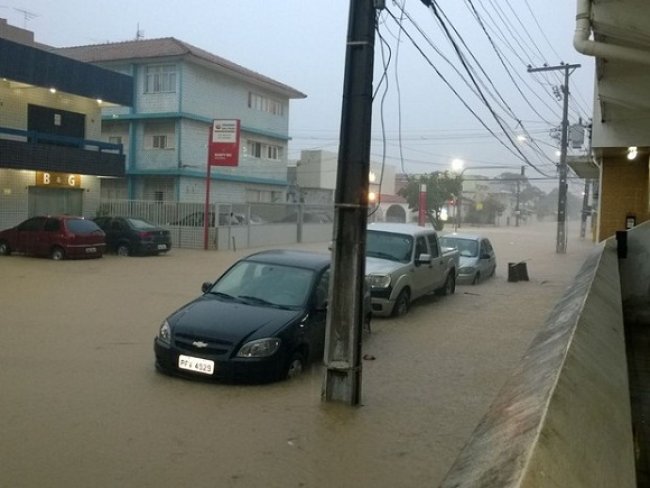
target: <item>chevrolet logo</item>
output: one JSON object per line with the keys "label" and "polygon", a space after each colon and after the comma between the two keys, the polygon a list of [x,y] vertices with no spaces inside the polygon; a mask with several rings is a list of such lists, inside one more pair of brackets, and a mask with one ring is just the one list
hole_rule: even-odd
{"label": "chevrolet logo", "polygon": [[208,343],[201,341],[195,341],[191,344],[195,347],[198,348],[204,348],[208,347]]}

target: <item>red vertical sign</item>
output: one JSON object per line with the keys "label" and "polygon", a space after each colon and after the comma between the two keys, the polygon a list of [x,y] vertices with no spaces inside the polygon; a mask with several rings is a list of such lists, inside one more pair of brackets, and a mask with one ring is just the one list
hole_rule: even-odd
{"label": "red vertical sign", "polygon": [[240,121],[237,119],[215,119],[211,127],[208,150],[208,166],[238,166],[239,158],[240,136]]}
{"label": "red vertical sign", "polygon": [[422,184],[420,187],[418,211],[418,225],[424,227],[426,223],[427,203],[427,188],[425,184]]}
{"label": "red vertical sign", "polygon": [[[212,222],[210,215],[210,198],[211,166],[238,166],[239,158],[240,134],[240,121],[237,119],[214,119],[210,129],[206,178],[206,193],[204,215],[204,249],[208,250],[209,231],[209,227]],[[217,216],[215,214],[214,225],[218,222]]]}

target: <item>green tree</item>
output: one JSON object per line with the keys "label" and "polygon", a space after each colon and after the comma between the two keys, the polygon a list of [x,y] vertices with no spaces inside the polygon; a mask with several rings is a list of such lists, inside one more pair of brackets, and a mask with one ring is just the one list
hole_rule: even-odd
{"label": "green tree", "polygon": [[398,191],[398,194],[406,199],[411,210],[415,211],[419,211],[420,188],[422,184],[426,186],[426,213],[429,219],[437,230],[441,230],[444,224],[440,217],[442,208],[449,200],[453,200],[460,194],[462,187],[462,176],[446,171],[437,171],[432,173],[413,176],[409,177],[408,184],[403,188]]}

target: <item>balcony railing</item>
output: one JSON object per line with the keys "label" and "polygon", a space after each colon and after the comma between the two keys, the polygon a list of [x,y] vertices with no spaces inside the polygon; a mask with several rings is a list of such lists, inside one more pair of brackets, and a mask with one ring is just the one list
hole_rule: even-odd
{"label": "balcony railing", "polygon": [[0,168],[52,171],[102,176],[112,176],[117,177],[124,176],[125,168],[125,157],[123,153],[123,145],[93,140],[4,127],[0,127]]}
{"label": "balcony railing", "polygon": [[[93,140],[51,134],[34,131],[0,127],[0,138],[7,138],[13,140],[21,140],[36,144],[45,144],[62,145],[87,150],[96,150],[100,152],[110,152],[123,155],[123,145]],[[3,137],[3,135],[7,135],[12,137]]]}

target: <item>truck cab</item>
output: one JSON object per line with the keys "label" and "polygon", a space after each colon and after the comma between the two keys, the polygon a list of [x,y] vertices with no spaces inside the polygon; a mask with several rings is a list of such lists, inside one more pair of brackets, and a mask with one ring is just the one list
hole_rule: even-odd
{"label": "truck cab", "polygon": [[408,224],[373,223],[368,226],[366,237],[366,277],[371,289],[371,306],[373,315],[384,316],[398,316],[406,314],[411,302],[427,294],[434,292],[445,295],[454,293],[459,259],[458,250],[441,247],[437,233],[434,229]]}

